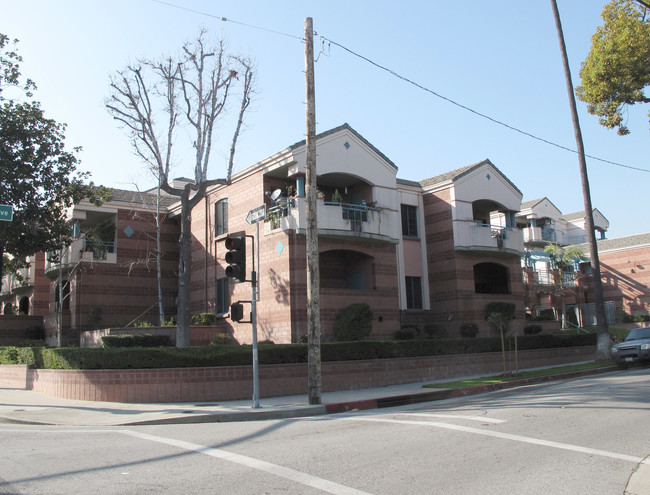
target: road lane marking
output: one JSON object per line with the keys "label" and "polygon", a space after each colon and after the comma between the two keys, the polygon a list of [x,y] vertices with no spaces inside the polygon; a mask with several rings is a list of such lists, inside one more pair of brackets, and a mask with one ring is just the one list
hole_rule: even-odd
{"label": "road lane marking", "polygon": [[506,420],[496,419],[483,416],[471,416],[448,414],[424,413],[404,413],[410,416],[425,417],[439,418],[443,419],[447,418],[452,419],[462,419],[481,422],[486,423],[499,424],[506,423]]}
{"label": "road lane marking", "polygon": [[129,430],[118,430],[124,434],[141,439],[160,443],[186,450],[206,455],[261,471],[335,495],[370,495],[369,493],[314,476],[289,468],[250,457],[222,450],[188,442]]}
{"label": "road lane marking", "polygon": [[335,495],[372,495],[366,492],[289,468],[246,456],[222,450],[188,442],[129,430],[117,429],[55,429],[15,428],[0,428],[0,432],[23,433],[76,433],[89,434],[93,433],[112,434],[118,433],[144,440],[156,442],[224,460],[268,473],[275,476],[279,477]]}
{"label": "road lane marking", "polygon": [[443,423],[427,421],[420,421],[402,420],[364,416],[356,417],[355,416],[340,418],[349,421],[359,421],[400,424],[422,426],[435,427],[452,430],[459,431],[526,443],[582,453],[596,455],[626,461],[637,463],[643,462],[645,458],[574,445],[551,441],[517,435],[456,425],[449,423]]}

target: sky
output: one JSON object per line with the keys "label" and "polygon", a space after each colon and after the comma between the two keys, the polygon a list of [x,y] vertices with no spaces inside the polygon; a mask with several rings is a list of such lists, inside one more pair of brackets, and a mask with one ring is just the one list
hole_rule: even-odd
{"label": "sky", "polygon": [[[317,133],[348,123],[398,166],[398,178],[419,181],[487,158],[520,189],[524,202],[546,196],[565,214],[585,209],[577,155],[576,145],[560,51],[550,0],[507,0],[456,2],[437,0],[368,1],[160,0],[0,0],[0,32],[19,40],[18,49],[23,58],[22,73],[38,84],[34,99],[40,101],[48,117],[67,124],[66,145],[82,147],[79,169],[91,172],[94,183],[121,189],[147,189],[156,185],[153,175],[133,152],[128,136],[105,109],[111,75],[140,59],[154,59],[177,54],[181,46],[205,28],[214,39],[225,38],[232,53],[253,57],[257,68],[257,92],[238,145],[235,173],[305,138],[305,60],[303,39],[305,18],[313,17],[316,56],[315,73]],[[648,107],[632,106],[625,116],[632,135],[622,136],[599,125],[597,117],[588,114],[584,102],[577,102],[586,154],[625,166],[614,165],[592,158],[587,159],[592,203],[610,222],[607,238],[650,232],[647,200],[650,183],[648,156]],[[558,0],[574,87],[580,84],[579,69],[588,52],[606,0]],[[219,128],[208,176],[224,177],[232,132],[226,122]],[[172,176],[193,177],[192,158],[177,155]],[[375,64],[419,85],[421,89]]]}

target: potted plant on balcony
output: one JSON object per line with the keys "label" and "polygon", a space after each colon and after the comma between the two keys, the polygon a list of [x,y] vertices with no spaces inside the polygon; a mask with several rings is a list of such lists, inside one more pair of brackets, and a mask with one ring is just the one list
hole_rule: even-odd
{"label": "potted plant on balcony", "polygon": [[338,189],[335,189],[334,193],[332,194],[331,201],[332,203],[336,203],[340,204],[343,203],[343,198]]}

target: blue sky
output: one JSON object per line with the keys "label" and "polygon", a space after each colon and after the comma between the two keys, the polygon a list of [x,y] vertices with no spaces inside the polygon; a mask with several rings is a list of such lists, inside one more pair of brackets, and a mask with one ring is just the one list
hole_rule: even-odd
{"label": "blue sky", "polygon": [[[128,0],[36,0],[28,1],[0,0],[3,22],[0,31],[19,40],[23,74],[34,79],[39,87],[36,95],[49,117],[67,123],[67,145],[83,147],[81,169],[91,171],[94,182],[125,189],[153,187],[155,180],[132,152],[127,136],[105,110],[104,101],[109,94],[109,75],[140,58],[155,58],[174,53],[204,27],[214,36],[227,38],[231,51],[254,57],[258,68],[258,93],[239,144],[235,170],[241,170],[305,137],[304,47],[301,41],[305,17],[313,17],[315,32],[447,98],[508,125],[564,147],[576,148],[550,0],[496,0],[491,2],[409,1],[310,1]],[[333,45],[327,47],[316,37],[316,49],[324,48],[316,64],[316,107],[318,133],[347,122],[399,166],[398,178],[420,180],[488,158],[523,192],[524,201],[546,196],[565,214],[584,209],[577,155],[505,128],[409,84]],[[609,238],[650,231],[646,216],[650,174],[587,159],[593,204],[610,220]],[[632,135],[623,137],[598,125],[597,118],[588,114],[584,103],[578,102],[586,154],[647,171],[648,107],[632,107],[627,116]],[[575,87],[579,82],[579,67],[588,52],[605,0],[558,0]],[[223,177],[231,131],[224,126],[223,139],[214,150],[209,177]],[[178,159],[173,176],[193,176],[191,160]],[[203,15],[174,7],[166,3],[209,14]],[[214,17],[224,17],[236,22],[223,22]]]}

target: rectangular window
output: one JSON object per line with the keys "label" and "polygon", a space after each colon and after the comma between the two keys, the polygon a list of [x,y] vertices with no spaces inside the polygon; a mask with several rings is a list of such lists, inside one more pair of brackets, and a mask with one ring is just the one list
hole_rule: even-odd
{"label": "rectangular window", "polygon": [[222,278],[216,279],[216,301],[215,314],[224,314],[230,312],[230,302],[229,279],[226,277]]}
{"label": "rectangular window", "polygon": [[422,294],[421,277],[410,277],[405,277],[406,283],[406,287],[407,309],[423,309],[422,298]]}
{"label": "rectangular window", "polygon": [[228,233],[228,202],[227,198],[219,200],[215,204],[215,235],[218,236],[223,235]]}
{"label": "rectangular window", "polygon": [[417,220],[417,210],[416,206],[401,204],[402,232],[403,236],[414,237],[418,237]]}

